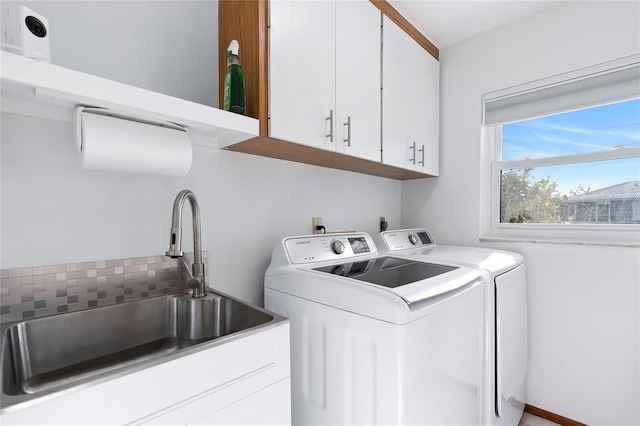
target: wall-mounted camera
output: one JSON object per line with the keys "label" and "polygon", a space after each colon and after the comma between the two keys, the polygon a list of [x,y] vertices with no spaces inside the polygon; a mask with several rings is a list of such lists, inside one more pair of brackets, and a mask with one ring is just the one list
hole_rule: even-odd
{"label": "wall-mounted camera", "polygon": [[2,28],[1,49],[7,51],[46,62],[50,62],[50,34],[48,20],[44,17],[22,5],[1,6],[2,18]]}

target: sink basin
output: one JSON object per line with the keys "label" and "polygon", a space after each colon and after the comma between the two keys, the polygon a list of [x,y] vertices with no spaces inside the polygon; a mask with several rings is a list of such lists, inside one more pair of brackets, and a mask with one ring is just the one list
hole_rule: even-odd
{"label": "sink basin", "polygon": [[2,377],[2,408],[44,395],[131,372],[226,341],[287,319],[229,296],[209,291],[205,298],[195,299],[186,294],[164,296],[4,325],[2,329],[1,367]]}

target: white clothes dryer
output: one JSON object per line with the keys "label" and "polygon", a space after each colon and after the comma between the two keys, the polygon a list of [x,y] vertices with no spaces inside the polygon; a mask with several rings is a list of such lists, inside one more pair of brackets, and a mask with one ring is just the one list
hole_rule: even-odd
{"label": "white clothes dryer", "polygon": [[265,274],[265,308],[290,318],[291,341],[292,423],[298,425],[308,424],[393,425],[472,425],[481,423],[483,284],[478,271],[448,262],[429,262],[392,256],[380,256],[372,237],[364,232],[331,235],[314,235],[285,238],[274,248],[271,263]]}
{"label": "white clothes dryer", "polygon": [[430,262],[440,262],[444,261],[465,266],[478,271],[483,278],[485,290],[484,341],[484,362],[482,408],[482,425],[518,426],[525,404],[525,384],[527,368],[527,290],[524,258],[519,254],[511,252],[484,248],[438,245],[428,230],[421,228],[386,231],[376,235],[374,240],[381,254],[412,258]]}

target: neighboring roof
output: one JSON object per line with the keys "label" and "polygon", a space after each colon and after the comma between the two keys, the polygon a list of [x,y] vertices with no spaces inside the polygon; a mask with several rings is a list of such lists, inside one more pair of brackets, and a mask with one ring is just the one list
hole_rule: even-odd
{"label": "neighboring roof", "polygon": [[568,199],[568,203],[589,202],[593,202],[611,200],[623,200],[640,199],[640,181],[631,181],[591,191],[587,193],[573,196]]}

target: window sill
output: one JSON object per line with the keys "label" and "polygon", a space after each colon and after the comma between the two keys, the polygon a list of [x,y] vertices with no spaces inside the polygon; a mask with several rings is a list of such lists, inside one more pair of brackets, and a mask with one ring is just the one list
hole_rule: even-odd
{"label": "window sill", "polygon": [[534,223],[512,224],[490,224],[486,221],[480,230],[479,242],[496,242],[567,245],[640,248],[640,224],[544,224]]}
{"label": "window sill", "polygon": [[543,244],[566,245],[592,246],[609,247],[640,248],[640,242],[635,242],[631,241],[627,242],[613,241],[587,241],[554,239],[536,238],[487,237],[478,238],[480,242],[493,242],[516,243]]}

